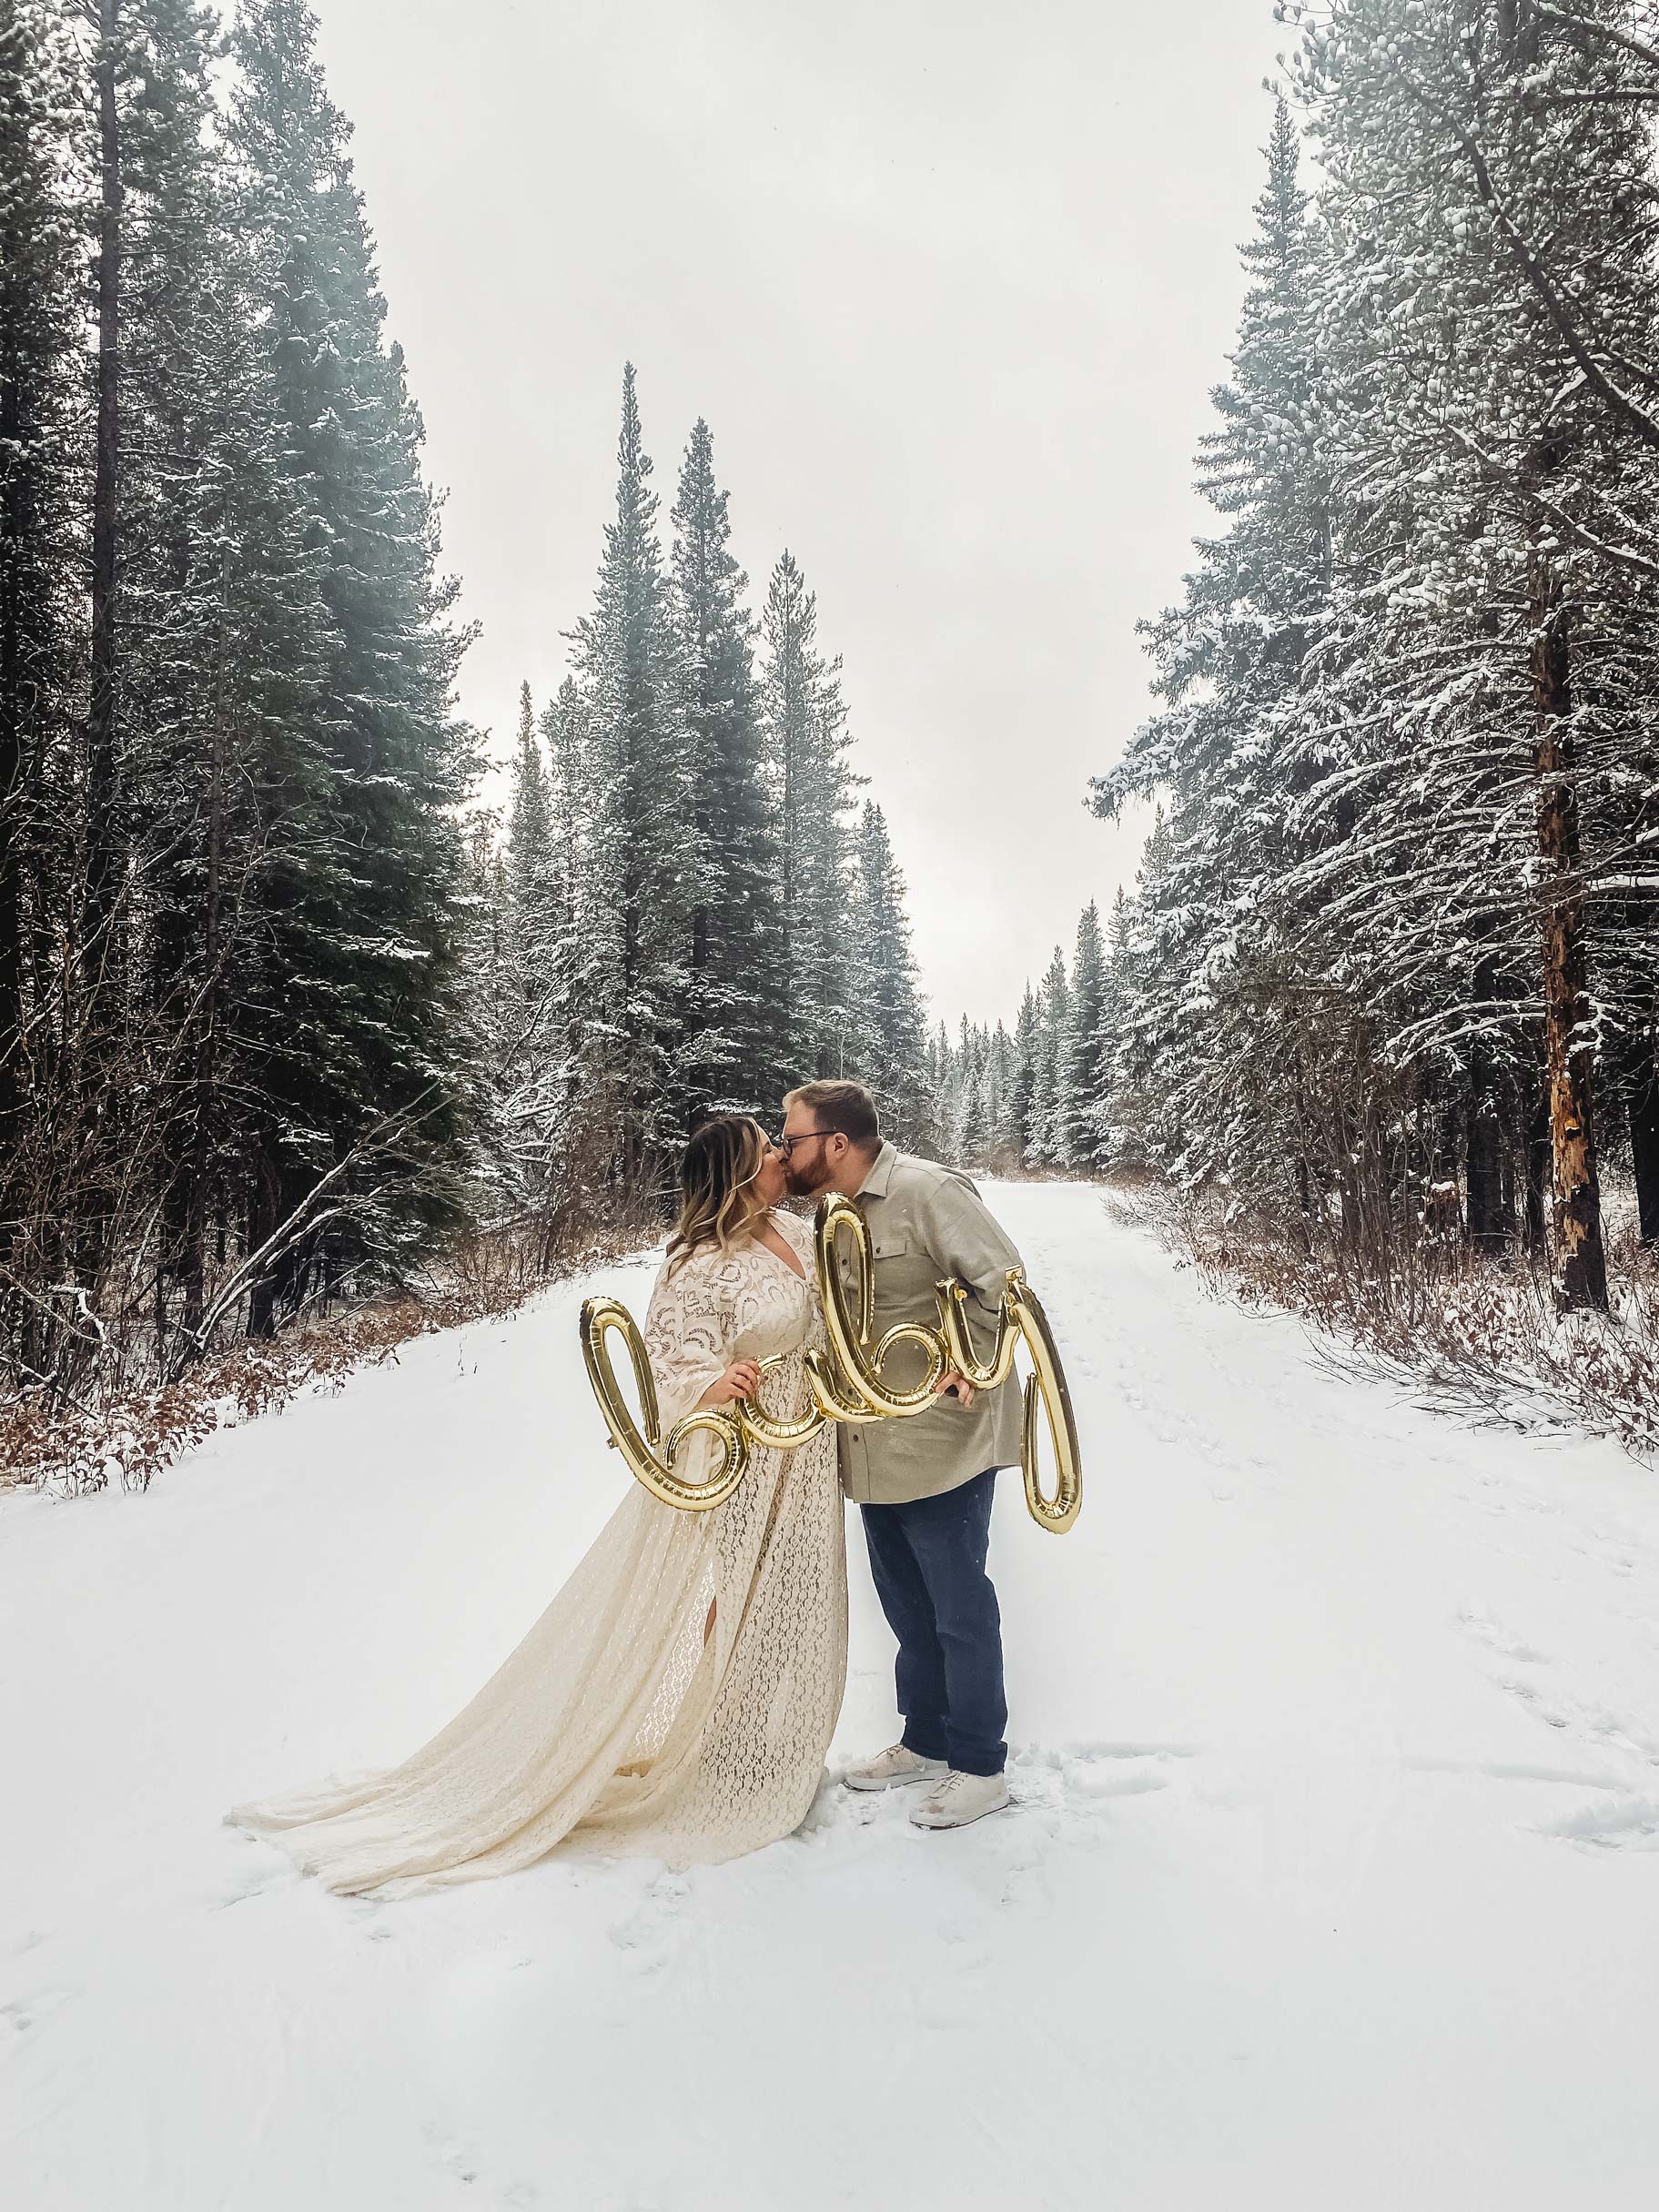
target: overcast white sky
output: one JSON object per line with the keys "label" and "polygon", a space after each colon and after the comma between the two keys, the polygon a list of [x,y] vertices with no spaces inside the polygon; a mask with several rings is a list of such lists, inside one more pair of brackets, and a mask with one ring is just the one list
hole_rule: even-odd
{"label": "overcast white sky", "polygon": [[543,702],[562,675],[565,631],[587,607],[612,499],[621,365],[632,358],[665,517],[687,431],[699,412],[710,419],[739,551],[757,591],[785,544],[818,594],[821,641],[842,655],[859,764],[889,815],[935,1013],[1006,1019],[1086,902],[1134,877],[1141,825],[1115,831],[1085,813],[1086,777],[1114,761],[1148,702],[1135,621],[1175,596],[1203,510],[1189,494],[1190,455],[1231,338],[1270,106],[1261,84],[1285,35],[1259,0],[318,0],[331,92],[349,116],[391,315],[428,426],[430,475],[449,490],[445,554],[483,631],[463,675],[463,706],[506,745],[521,676]]}

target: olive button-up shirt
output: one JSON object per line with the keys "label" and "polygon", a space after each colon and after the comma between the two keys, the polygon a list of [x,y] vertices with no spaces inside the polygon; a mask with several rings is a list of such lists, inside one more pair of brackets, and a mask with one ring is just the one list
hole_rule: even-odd
{"label": "olive button-up shirt", "polygon": [[[972,1180],[956,1170],[904,1153],[885,1142],[855,1200],[865,1217],[871,1235],[875,1338],[899,1321],[937,1326],[936,1284],[947,1276],[958,1278],[970,1293],[966,1314],[970,1336],[982,1357],[989,1354],[1007,1270],[1021,1264],[1019,1253],[982,1201]],[[1020,1459],[1022,1423],[1021,1389],[1014,1377],[996,1389],[978,1391],[967,1409],[951,1396],[915,1417],[843,1426],[839,1433],[840,1471],[846,1494],[861,1504],[898,1504],[949,1491],[992,1467],[1015,1465]],[[919,1381],[925,1367],[918,1347],[895,1347],[885,1373],[902,1387]],[[840,1263],[849,1283],[853,1268],[844,1246]]]}

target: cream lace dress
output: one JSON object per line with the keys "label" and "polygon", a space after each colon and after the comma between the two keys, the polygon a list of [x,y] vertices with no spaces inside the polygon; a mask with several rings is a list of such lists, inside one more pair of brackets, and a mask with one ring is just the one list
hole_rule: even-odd
{"label": "cream lace dress", "polygon": [[[540,1621],[467,1708],[423,1749],[393,1771],[237,1808],[228,1820],[273,1839],[334,1891],[386,1893],[491,1876],[529,1866],[561,1841],[681,1863],[733,1858],[790,1833],[811,1807],[844,1692],[846,1655],[846,1579],[835,1431],[828,1429],[794,1452],[754,1451],[745,1480],[723,1506],[693,1514],[664,1506],[636,1483]],[[665,1433],[733,1359],[787,1354],[764,1388],[768,1409],[790,1417],[806,1409],[802,1350],[823,1340],[807,1225],[781,1213],[774,1223],[800,1257],[803,1275],[759,1243],[702,1250],[656,1280],[644,1325]],[[712,1441],[700,1435],[680,1464],[694,1475]]]}

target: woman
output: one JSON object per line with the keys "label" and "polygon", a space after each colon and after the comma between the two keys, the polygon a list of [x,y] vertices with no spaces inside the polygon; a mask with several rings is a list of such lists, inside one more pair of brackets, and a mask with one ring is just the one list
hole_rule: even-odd
{"label": "woman", "polygon": [[[456,1721],[401,1766],[385,1773],[235,1810],[230,1822],[277,1839],[300,1866],[341,1893],[383,1893],[486,1877],[531,1865],[567,1835],[597,1848],[690,1862],[732,1858],[790,1833],[811,1806],[841,1702],[846,1665],[846,1591],[842,1510],[833,1429],[792,1452],[755,1449],[745,1479],[727,1503],[703,1513],[677,1511],[635,1485],[531,1633]],[[806,1226],[775,1210],[786,1189],[784,1159],[753,1119],[723,1115],[700,1126],[683,1155],[682,1210],[644,1322],[664,1432],[693,1408],[729,1405],[755,1392],[761,1359],[784,1354],[764,1393],[769,1411],[792,1418],[807,1409],[802,1352],[824,1340]],[[694,1432],[680,1465],[696,1480],[713,1441]]]}

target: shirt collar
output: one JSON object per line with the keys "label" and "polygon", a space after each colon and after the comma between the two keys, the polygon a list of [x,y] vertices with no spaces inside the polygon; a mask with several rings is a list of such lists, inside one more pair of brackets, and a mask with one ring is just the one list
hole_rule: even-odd
{"label": "shirt collar", "polygon": [[897,1146],[890,1140],[885,1140],[864,1183],[856,1195],[860,1199],[885,1198],[888,1194],[890,1178],[898,1157]]}

